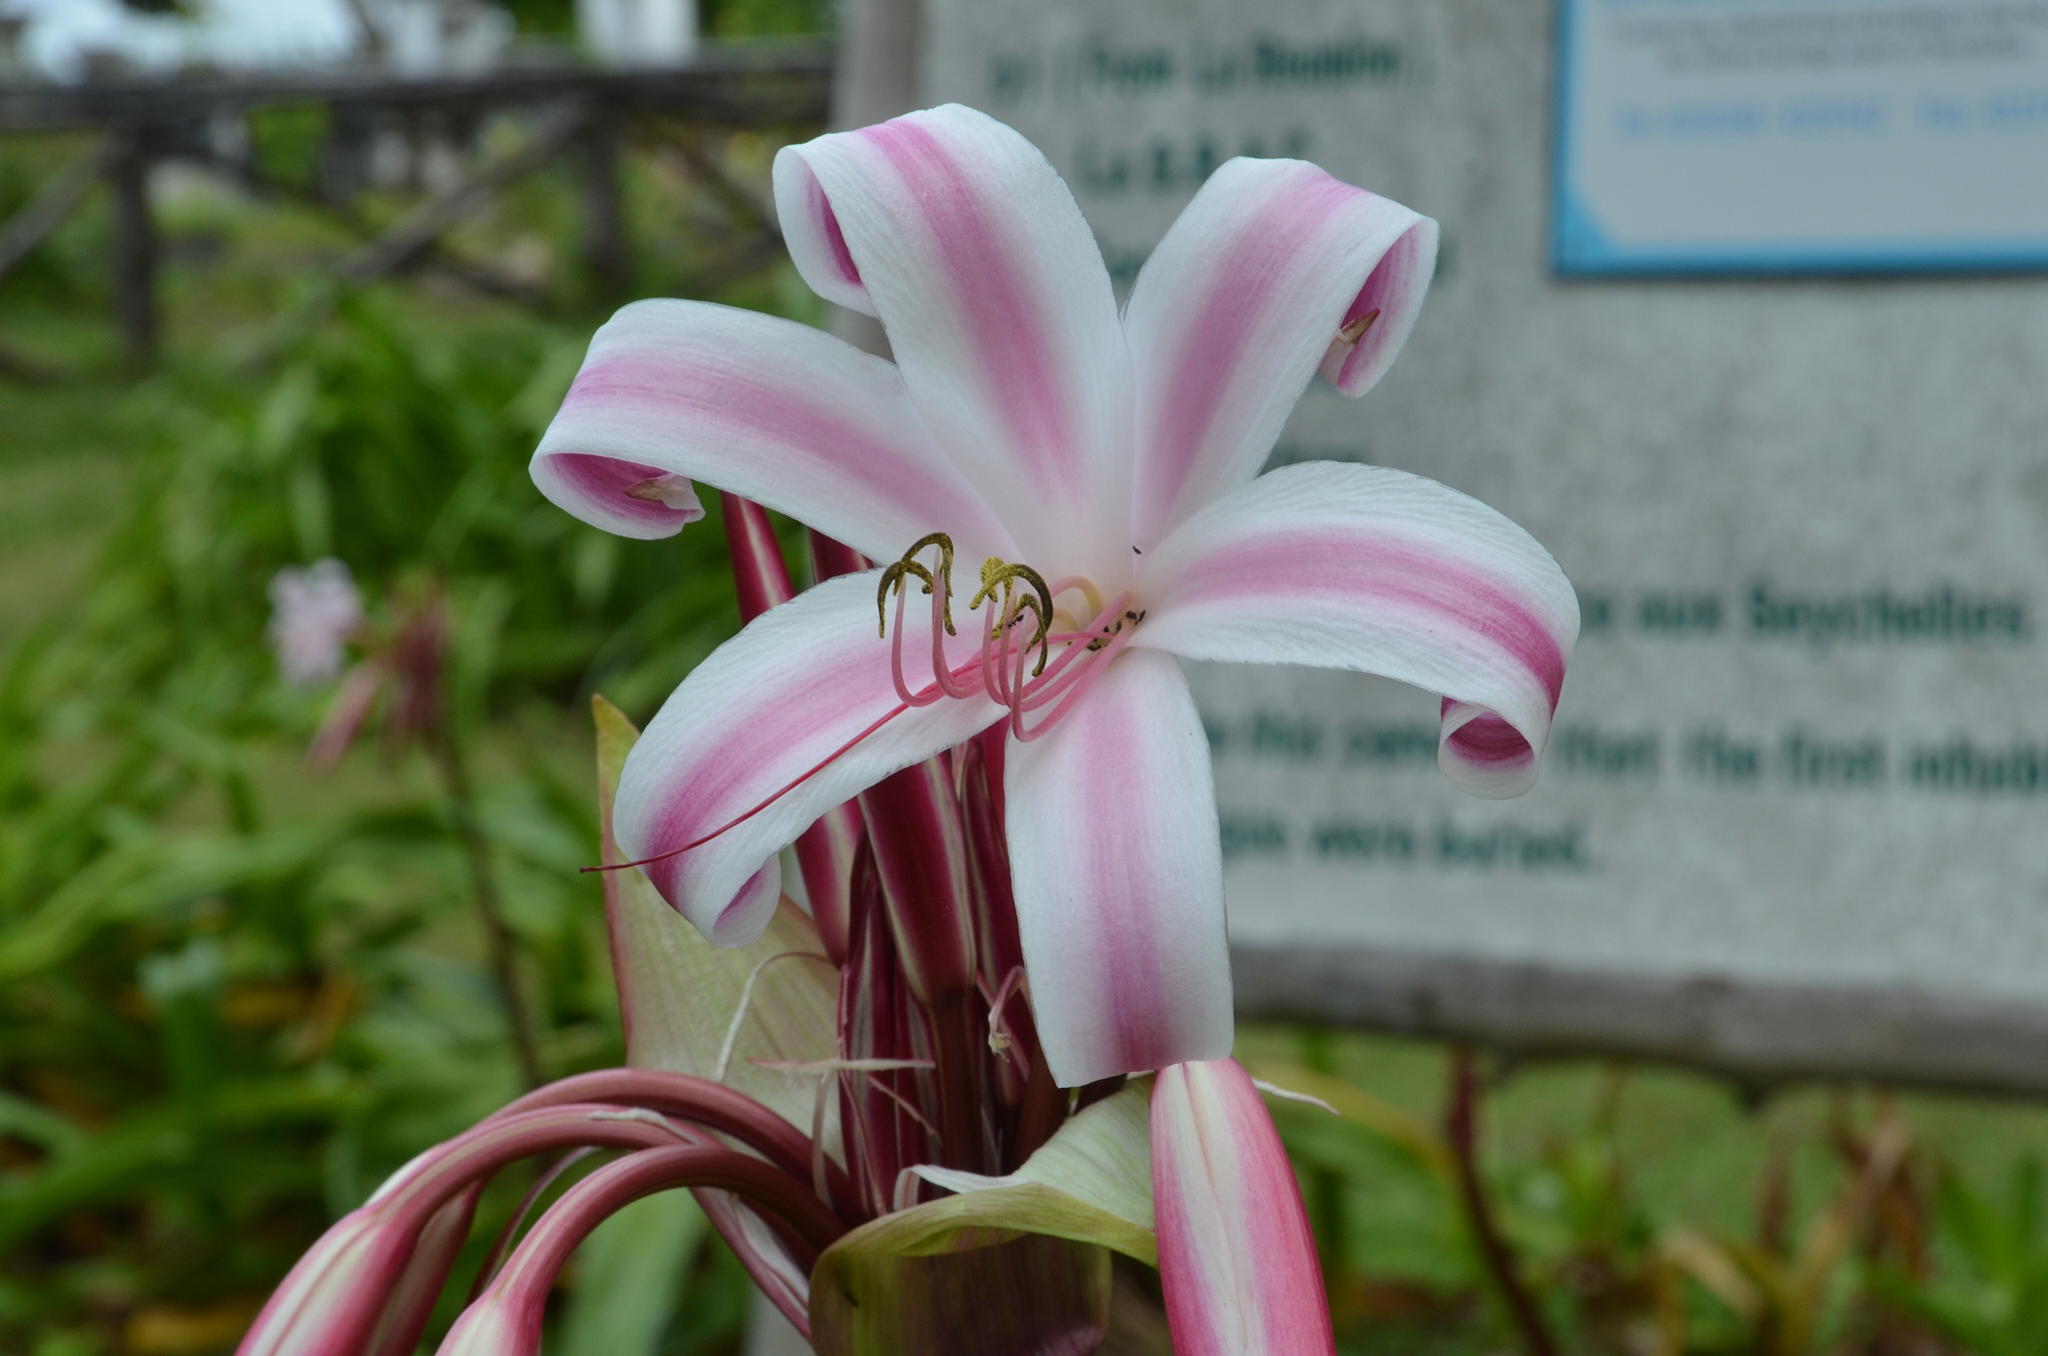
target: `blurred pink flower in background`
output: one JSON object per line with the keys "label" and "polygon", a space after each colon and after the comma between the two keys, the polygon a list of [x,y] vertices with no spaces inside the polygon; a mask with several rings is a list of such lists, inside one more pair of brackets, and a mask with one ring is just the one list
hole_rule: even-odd
{"label": "blurred pink flower in background", "polygon": [[280,570],[268,587],[274,613],[265,633],[285,682],[294,688],[314,687],[339,676],[345,660],[345,640],[365,621],[361,596],[345,563],[330,556],[302,569],[290,566]]}

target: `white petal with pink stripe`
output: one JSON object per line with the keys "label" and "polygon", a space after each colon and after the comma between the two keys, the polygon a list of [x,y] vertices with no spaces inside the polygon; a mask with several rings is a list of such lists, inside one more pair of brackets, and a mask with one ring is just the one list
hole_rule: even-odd
{"label": "white petal with pink stripe", "polygon": [[1249,1075],[1232,1060],[1178,1065],[1161,1070],[1154,1086],[1150,1119],[1155,1214],[1161,1277],[1174,1349],[1178,1356],[1326,1356],[1334,1350],[1333,1333],[1313,1241],[1295,1177],[1275,1128]]}
{"label": "white petal with pink stripe", "polygon": [[1132,650],[1110,665],[1084,703],[1040,740],[1011,746],[1006,775],[1009,850],[1034,1018],[1055,1079],[1064,1087],[1191,1058],[1219,1058],[1231,1049],[1234,1031],[1222,888],[1220,840],[1207,739],[1177,661],[1165,654]]}
{"label": "white petal with pink stripe", "polygon": [[1130,365],[1108,275],[1089,228],[1063,182],[1038,150],[1013,130],[974,110],[952,104],[853,132],[828,135],[779,153],[774,171],[781,218],[803,223],[796,262],[816,291],[837,301],[850,285],[845,269],[852,267],[869,307],[882,321],[909,392],[932,432],[1002,518],[1027,560],[1050,575],[1084,573],[1114,587],[1104,574],[1123,562],[1130,489]]}
{"label": "white petal with pink stripe", "polygon": [[660,485],[632,494],[632,488],[664,474],[702,480],[788,514],[874,557],[893,558],[934,522],[945,523],[967,550],[999,554],[1014,550],[1006,531],[929,435],[893,366],[818,330],[778,318],[699,302],[656,300],[628,305],[597,332],[581,370],[533,458],[531,472],[544,495],[582,520],[629,537],[666,537],[691,520],[659,500]]}
{"label": "white petal with pink stripe", "polygon": [[1236,159],[1214,173],[1144,264],[1124,318],[1136,376],[1136,467],[1133,541],[1146,552],[1190,513],[1255,476],[1318,365],[1344,395],[1359,396],[1383,375],[1411,331],[1434,268],[1437,224],[1401,205],[1341,182],[1305,161]]}
{"label": "white petal with pink stripe", "polygon": [[[1004,714],[1004,709],[981,695],[905,709],[892,676],[892,647],[876,636],[875,572],[830,579],[760,617],[691,672],[648,726],[624,763],[615,803],[614,836],[630,860],[654,859],[643,868],[662,896],[716,943],[746,946],[759,936],[775,913],[774,857],[824,812],[892,773],[963,741]],[[976,640],[947,638],[948,651],[963,664],[977,652]],[[906,618],[917,645],[930,650],[929,616]]]}
{"label": "white petal with pink stripe", "polygon": [[1553,558],[1521,528],[1483,504],[1433,481],[1385,468],[1310,462],[1276,470],[1216,502],[1181,526],[1148,557],[1138,594],[1150,615],[1130,643],[1200,659],[1355,669],[1389,676],[1446,696],[1440,762],[1453,781],[1478,796],[1514,795],[1532,784],[1580,624],[1576,594]]}

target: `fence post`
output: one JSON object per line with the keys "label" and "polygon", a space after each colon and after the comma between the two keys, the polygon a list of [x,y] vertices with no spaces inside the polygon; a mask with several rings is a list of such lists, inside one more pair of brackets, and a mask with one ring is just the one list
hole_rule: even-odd
{"label": "fence post", "polygon": [[157,246],[148,193],[150,150],[146,127],[130,126],[116,131],[116,147],[108,171],[114,214],[114,271],[116,311],[126,357],[131,367],[144,368],[153,363],[156,355],[158,327],[155,281]]}
{"label": "fence post", "polygon": [[621,124],[614,110],[600,107],[590,118],[583,138],[585,216],[583,246],[584,260],[589,277],[601,300],[613,303],[623,298],[630,287],[630,260],[625,228],[619,165]]}

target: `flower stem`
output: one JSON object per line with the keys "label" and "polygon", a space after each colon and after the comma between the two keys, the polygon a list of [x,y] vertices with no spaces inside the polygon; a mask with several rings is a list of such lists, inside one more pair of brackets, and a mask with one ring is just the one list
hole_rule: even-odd
{"label": "flower stem", "polygon": [[455,831],[463,849],[478,912],[483,924],[489,962],[506,1011],[510,1035],[524,1085],[530,1090],[546,1082],[539,1054],[536,1025],[518,984],[515,939],[505,919],[490,857],[490,847],[477,814],[468,764],[452,731],[443,728],[427,741],[443,780]]}
{"label": "flower stem", "polygon": [[1531,1356],[1557,1356],[1558,1349],[1532,1297],[1519,1277],[1515,1256],[1494,1219],[1479,1170],[1476,1153],[1478,1082],[1475,1059],[1470,1048],[1460,1045],[1453,1052],[1450,1074],[1450,1092],[1446,1113],[1446,1136],[1455,1161],[1461,1194],[1469,1225],[1485,1266],[1503,1298]]}

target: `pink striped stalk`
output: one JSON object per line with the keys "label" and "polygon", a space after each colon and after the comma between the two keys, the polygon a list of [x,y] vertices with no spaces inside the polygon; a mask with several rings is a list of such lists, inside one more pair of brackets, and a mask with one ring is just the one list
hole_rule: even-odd
{"label": "pink striped stalk", "polygon": [[1277,1132],[1250,1076],[1234,1060],[1175,1065],[1158,1073],[1151,1104],[1152,1173],[1160,1271],[1174,1348],[1180,1356],[1331,1356],[1334,1339],[1312,1233],[1296,1180]]}
{"label": "pink striped stalk", "polygon": [[240,1356],[356,1356],[367,1347],[405,1277],[423,1233],[443,1207],[511,1162],[533,1155],[588,1145],[635,1149],[674,1144],[674,1135],[638,1120],[603,1119],[617,1109],[595,1104],[569,1104],[496,1117],[419,1157],[388,1181],[370,1201],[335,1224],[295,1267],[268,1302],[237,1349]]}
{"label": "pink striped stalk", "polygon": [[[736,1138],[797,1180],[810,1181],[814,1170],[813,1143],[805,1134],[768,1108],[731,1088],[692,1075],[646,1068],[623,1068],[596,1071],[564,1078],[515,1100],[490,1120],[567,1103],[597,1103],[647,1110]],[[826,1159],[827,1199],[854,1224],[865,1221],[850,1180],[838,1165]]]}
{"label": "pink striped stalk", "polygon": [[858,551],[812,529],[808,534],[814,578],[818,582],[846,574],[863,572],[874,567],[872,563]]}
{"label": "pink striped stalk", "polygon": [[1014,1171],[1053,1134],[1067,1114],[1066,1099],[1054,1079],[1039,1039],[1028,992],[1003,829],[1002,784],[1007,732],[997,726],[961,746],[954,755],[958,796],[974,888],[979,982],[986,998],[990,1044],[996,1054],[991,1080],[996,1097],[1015,1118],[1012,1134],[1000,1152],[1003,1171]]}
{"label": "pink striped stalk", "polygon": [[[846,964],[850,942],[848,931],[851,905],[848,894],[854,858],[867,829],[857,804],[847,803],[831,808],[794,844],[816,921],[829,956],[838,964]],[[871,569],[871,563],[857,551],[811,528],[807,533],[814,581],[818,582]]]}
{"label": "pink striped stalk", "polygon": [[[468,1228],[476,1190],[508,1164],[535,1155],[587,1147],[630,1150],[669,1149],[682,1132],[660,1120],[670,1114],[739,1139],[765,1154],[737,1177],[712,1183],[740,1193],[773,1212],[803,1249],[815,1254],[849,1225],[808,1187],[813,1167],[809,1141],[773,1113],[733,1091],[685,1075],[617,1069],[544,1087],[401,1169],[365,1204],[333,1226],[278,1287],[238,1348],[238,1356],[358,1356],[363,1352],[409,1351],[430,1310]],[[851,1187],[841,1173],[836,1182],[851,1204]]]}
{"label": "pink striped stalk", "polygon": [[393,1291],[369,1347],[367,1356],[413,1356],[445,1283],[458,1260],[473,1221],[477,1202],[486,1183],[476,1181],[436,1212],[421,1231],[405,1269]]}
{"label": "pink striped stalk", "polygon": [[[852,951],[840,979],[839,1040],[842,1056],[851,1061],[916,1061],[929,1050],[929,1040],[920,1040],[919,1015],[896,955],[871,841],[864,841],[852,876]],[[865,1207],[876,1216],[892,1209],[897,1178],[903,1169],[941,1157],[934,1135],[940,1117],[934,1099],[922,1095],[930,1080],[915,1078],[908,1069],[845,1072],[839,1080],[842,1131]]]}
{"label": "pink striped stalk", "polygon": [[792,598],[795,593],[781,549],[766,512],[756,503],[729,492],[721,492],[721,503],[740,616],[743,624]]}
{"label": "pink striped stalk", "polygon": [[730,1189],[758,1198],[786,1199],[787,1219],[806,1240],[816,1254],[843,1233],[843,1227],[814,1199],[787,1196],[772,1170],[740,1153],[716,1145],[669,1146],[631,1154],[590,1174],[565,1193],[540,1219],[484,1293],[462,1313],[439,1348],[440,1356],[539,1356],[547,1298],[566,1260],[597,1225],[627,1204],[655,1192],[680,1187]]}

